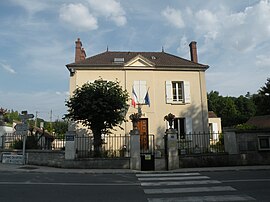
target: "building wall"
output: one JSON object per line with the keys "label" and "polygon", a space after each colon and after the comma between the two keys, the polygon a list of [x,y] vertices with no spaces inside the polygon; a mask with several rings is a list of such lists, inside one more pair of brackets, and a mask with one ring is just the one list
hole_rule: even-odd
{"label": "building wall", "polygon": [[[216,133],[222,133],[221,118],[209,118],[209,124],[215,124],[217,125],[214,127],[213,128],[214,131],[209,131],[211,132]],[[217,128],[215,129],[215,127]],[[215,130],[218,130],[216,131],[215,131]]]}
{"label": "building wall", "polygon": [[[128,91],[130,97],[132,97],[132,88],[134,80],[139,80],[146,81],[147,85],[147,88],[149,88],[150,106],[146,105],[142,105],[143,118],[148,118],[149,128],[149,134],[154,134],[156,137],[156,144],[162,144],[164,133],[167,127],[167,123],[164,120],[164,116],[171,112],[177,117],[185,118],[189,117],[192,118],[192,130],[198,132],[208,132],[208,116],[205,79],[205,73],[198,71],[169,71],[145,70],[145,68],[139,71],[137,66],[136,70],[127,69],[121,70],[77,70],[74,76],[70,78],[70,92],[74,91],[76,86],[81,86],[85,83],[90,81],[91,82],[102,77],[103,80],[110,80],[114,81],[117,79],[122,87]],[[191,104],[166,104],[166,86],[165,84],[167,80],[180,81],[190,81]],[[131,121],[123,124],[124,131],[117,131],[118,134],[128,134],[132,127]],[[133,106],[130,106],[129,110],[127,114],[127,120],[131,113],[138,112]],[[128,103],[131,105],[131,99]]]}

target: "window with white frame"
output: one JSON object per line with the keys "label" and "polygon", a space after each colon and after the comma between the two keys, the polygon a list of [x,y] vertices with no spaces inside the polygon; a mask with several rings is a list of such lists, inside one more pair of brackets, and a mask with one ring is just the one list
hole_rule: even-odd
{"label": "window with white frame", "polygon": [[179,103],[181,104],[184,103],[186,104],[191,102],[190,89],[190,83],[187,81],[166,81],[166,103],[176,104]]}
{"label": "window with white frame", "polygon": [[177,81],[172,81],[172,90],[173,102],[183,102],[183,82]]}

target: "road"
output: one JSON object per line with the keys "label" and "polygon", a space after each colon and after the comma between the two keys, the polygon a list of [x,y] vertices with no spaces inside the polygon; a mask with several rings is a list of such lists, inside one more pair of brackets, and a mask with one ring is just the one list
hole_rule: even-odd
{"label": "road", "polygon": [[0,172],[0,201],[6,202],[29,202],[33,201],[38,202],[48,202],[52,201],[63,202],[107,201],[127,202],[132,201],[140,202],[181,201],[197,201],[253,201],[268,202],[270,197],[270,170],[255,170],[251,171],[226,171],[204,172],[170,173],[164,172],[160,173],[124,174],[104,174],[70,173],[50,173],[28,172]]}

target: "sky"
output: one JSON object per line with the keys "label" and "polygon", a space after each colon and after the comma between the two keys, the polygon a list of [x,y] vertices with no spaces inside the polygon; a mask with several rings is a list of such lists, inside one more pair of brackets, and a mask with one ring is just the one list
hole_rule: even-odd
{"label": "sky", "polygon": [[69,74],[65,65],[74,62],[75,39],[80,38],[86,51],[87,57],[106,51],[107,47],[112,51],[161,51],[163,46],[164,51],[190,60],[189,44],[192,40],[197,42],[198,55],[199,63],[206,64],[210,66],[206,73],[207,92],[218,91],[220,95],[237,97],[248,92],[255,93],[266,83],[266,79],[270,76],[270,1],[264,0],[170,0],[166,1],[160,0],[34,0],[6,0],[0,2],[0,108],[11,109],[19,111],[25,110],[46,120],[51,120],[61,119],[66,112],[65,101],[68,97],[69,85]]}

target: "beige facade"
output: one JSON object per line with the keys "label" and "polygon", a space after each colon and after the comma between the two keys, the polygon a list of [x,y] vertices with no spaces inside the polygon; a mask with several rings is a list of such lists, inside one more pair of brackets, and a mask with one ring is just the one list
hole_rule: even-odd
{"label": "beige facade", "polygon": [[[171,112],[178,118],[174,127],[178,130],[186,133],[201,132],[208,132],[208,121],[207,98],[205,79],[205,71],[209,66],[199,64],[193,61],[189,61],[173,55],[163,52],[145,52],[139,53],[131,52],[113,52],[107,51],[98,55],[67,65],[70,72],[70,94],[72,94],[76,87],[81,86],[87,82],[91,82],[100,78],[104,80],[119,81],[121,86],[128,91],[131,99],[133,95],[132,92],[134,90],[137,96],[138,100],[136,107],[132,106],[130,101],[130,105],[126,119],[132,113],[138,112],[138,106],[141,106],[142,114],[142,118],[147,119],[148,125],[148,134],[155,135],[156,145],[162,146],[163,142],[163,137],[168,126],[167,122],[164,120],[164,116]],[[124,130],[118,130],[116,134],[128,134],[132,128],[132,122],[123,123]],[[145,98],[147,91],[149,96],[150,106],[145,102]],[[100,57],[101,63],[97,65],[96,58]],[[164,62],[162,59],[169,60]]]}

